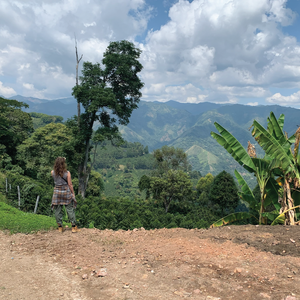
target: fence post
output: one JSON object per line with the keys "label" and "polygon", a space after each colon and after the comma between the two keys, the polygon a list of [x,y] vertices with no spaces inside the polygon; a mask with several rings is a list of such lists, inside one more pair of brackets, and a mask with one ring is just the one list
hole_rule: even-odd
{"label": "fence post", "polygon": [[20,190],[19,186],[17,186],[18,192],[18,206],[20,210]]}
{"label": "fence post", "polygon": [[40,196],[38,194],[35,206],[34,213],[35,214],[37,210],[39,199]]}

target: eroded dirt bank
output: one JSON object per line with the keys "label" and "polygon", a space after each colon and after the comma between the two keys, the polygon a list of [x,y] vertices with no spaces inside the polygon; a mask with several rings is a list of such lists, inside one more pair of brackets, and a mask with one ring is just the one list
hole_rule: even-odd
{"label": "eroded dirt bank", "polygon": [[55,231],[45,232],[29,235],[20,234],[10,235],[0,232],[0,299],[48,299],[116,299],[179,299],[184,298],[204,300],[229,299],[260,299],[291,300],[300,299],[300,227],[258,226],[246,225],[204,230],[169,229],[151,230],[116,231],[91,229],[83,229],[79,234],[73,234],[67,229],[62,235]]}

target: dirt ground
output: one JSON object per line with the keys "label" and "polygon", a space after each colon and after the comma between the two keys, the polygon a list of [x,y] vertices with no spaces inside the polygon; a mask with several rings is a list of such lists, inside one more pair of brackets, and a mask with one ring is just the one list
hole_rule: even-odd
{"label": "dirt ground", "polygon": [[221,228],[188,230],[184,229],[173,229],[120,231],[89,229],[84,229],[79,233],[72,234],[69,228],[62,234],[57,231],[43,232],[28,235],[22,234],[11,235],[0,231],[0,299],[25,300],[46,299],[63,300],[68,299],[77,300],[100,299],[104,300],[167,299],[179,299],[184,298],[204,300],[231,299],[246,300],[251,299],[300,300],[300,228],[284,226],[246,226],[229,226]]}

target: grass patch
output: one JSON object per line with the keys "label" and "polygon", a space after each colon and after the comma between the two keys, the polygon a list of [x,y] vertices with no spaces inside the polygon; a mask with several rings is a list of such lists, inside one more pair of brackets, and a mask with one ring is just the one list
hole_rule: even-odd
{"label": "grass patch", "polygon": [[25,213],[3,202],[0,202],[0,230],[7,230],[11,233],[33,233],[42,230],[50,230],[56,228],[57,226],[55,218],[41,215],[37,215],[32,213]]}

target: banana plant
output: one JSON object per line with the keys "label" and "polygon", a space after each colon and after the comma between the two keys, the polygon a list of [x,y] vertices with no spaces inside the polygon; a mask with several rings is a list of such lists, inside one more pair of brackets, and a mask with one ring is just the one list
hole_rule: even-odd
{"label": "banana plant", "polygon": [[[270,178],[271,178],[273,169],[276,165],[273,160],[268,157],[262,159],[250,156],[246,150],[234,136],[223,127],[215,121],[215,126],[219,133],[211,132],[211,136],[222,146],[223,146],[234,159],[248,171],[251,173],[253,173],[257,180],[260,190],[260,199],[261,197],[259,212],[259,224],[267,221],[263,218],[263,214],[266,206],[270,204],[269,201],[265,202],[266,196],[266,187]],[[236,177],[238,173],[236,170]],[[237,178],[239,182],[239,179],[241,178]]]}
{"label": "banana plant", "polygon": [[[252,126],[252,135],[265,152],[267,156],[273,159],[277,171],[277,175],[280,175],[283,179],[284,192],[283,196],[283,200],[281,203],[281,208],[280,213],[285,212],[285,224],[295,225],[295,210],[293,209],[294,205],[294,201],[292,197],[291,188],[291,183],[296,190],[299,186],[300,178],[299,167],[297,159],[298,158],[299,136],[299,130],[297,130],[296,134],[289,138],[282,131],[284,117],[281,116],[278,121],[271,111],[268,121],[268,129],[265,128],[254,119]],[[291,146],[295,142],[295,148],[293,154]]]}

